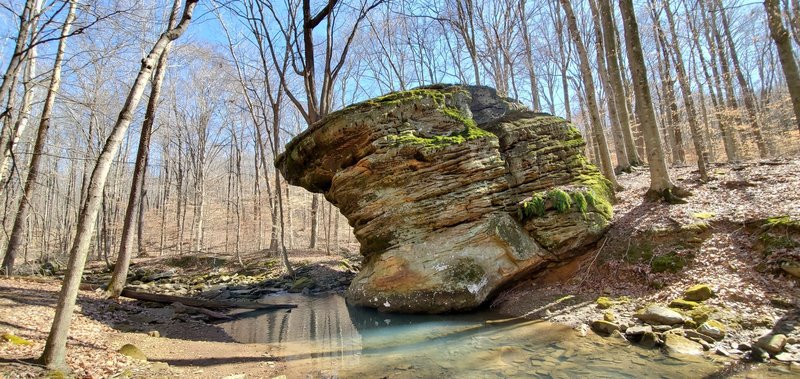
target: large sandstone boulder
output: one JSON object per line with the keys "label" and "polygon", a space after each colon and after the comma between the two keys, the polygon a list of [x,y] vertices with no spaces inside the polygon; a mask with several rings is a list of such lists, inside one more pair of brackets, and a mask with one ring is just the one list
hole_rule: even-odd
{"label": "large sandstone boulder", "polygon": [[346,294],[349,303],[373,307],[386,311],[435,313],[471,309],[481,304],[501,287],[544,268],[572,258],[606,231],[611,214],[612,189],[594,166],[581,154],[585,144],[577,130],[562,118],[530,111],[514,100],[499,97],[492,88],[442,85],[399,92],[357,104],[329,115],[292,140],[275,164],[290,183],[322,194],[348,218],[366,260],[362,270],[352,282]]}

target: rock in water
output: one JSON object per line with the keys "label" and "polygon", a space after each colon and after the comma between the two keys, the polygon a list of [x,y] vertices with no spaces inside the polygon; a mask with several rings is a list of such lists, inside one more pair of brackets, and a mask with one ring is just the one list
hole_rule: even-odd
{"label": "rock in water", "polygon": [[692,355],[702,355],[704,350],[702,345],[677,334],[668,333],[665,335],[664,348],[669,356]]}
{"label": "rock in water", "polygon": [[780,353],[783,349],[786,344],[786,336],[782,334],[770,334],[772,333],[760,337],[756,344],[756,345],[773,356]]}
{"label": "rock in water", "polygon": [[585,144],[579,132],[563,118],[532,112],[519,103],[499,96],[489,87],[436,85],[392,94],[353,105],[327,116],[291,141],[275,163],[288,182],[325,195],[348,219],[365,257],[364,266],[350,285],[346,296],[350,304],[374,307],[386,311],[436,313],[471,309],[483,303],[500,287],[536,271],[569,260],[597,241],[608,228],[613,193],[609,184],[582,153]]}

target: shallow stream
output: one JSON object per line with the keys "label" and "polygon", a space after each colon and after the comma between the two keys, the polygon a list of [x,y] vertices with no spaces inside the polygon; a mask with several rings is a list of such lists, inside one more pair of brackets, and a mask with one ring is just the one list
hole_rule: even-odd
{"label": "shallow stream", "polygon": [[301,295],[270,296],[270,302],[298,304],[298,308],[287,311],[251,312],[248,316],[221,325],[230,336],[241,343],[265,343],[279,347],[278,356],[287,362],[287,377],[398,378],[503,378],[526,377],[563,378],[697,378],[717,373],[723,365],[708,358],[689,357],[669,358],[658,350],[649,350],[589,333],[585,338],[566,326],[538,321],[505,321],[490,313],[439,316],[385,314],[369,309],[347,306],[343,297],[336,295],[317,297]]}

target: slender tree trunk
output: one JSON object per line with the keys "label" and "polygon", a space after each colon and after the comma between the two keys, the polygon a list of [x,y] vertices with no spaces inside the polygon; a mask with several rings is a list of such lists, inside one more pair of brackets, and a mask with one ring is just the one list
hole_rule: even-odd
{"label": "slender tree trunk", "polygon": [[672,163],[681,166],[686,163],[685,152],[683,145],[683,138],[674,86],[675,82],[672,76],[672,72],[666,38],[660,23],[660,19],[657,12],[657,6],[653,0],[650,0],[650,7],[653,23],[653,28],[657,37],[656,40],[659,46],[658,53],[659,66],[661,70],[662,93],[663,95],[662,102],[665,108],[666,114],[664,127],[670,135],[671,139],[667,140],[671,146],[672,156]]}
{"label": "slender tree trunk", "polygon": [[590,65],[586,49],[580,36],[577,22],[569,0],[559,0],[565,12],[567,25],[578,53],[587,106],[589,113],[591,125],[594,132],[595,141],[598,145],[600,149],[600,157],[601,168],[605,177],[610,181],[615,189],[621,189],[621,186],[617,183],[605,135],[602,129],[602,125],[597,103],[596,98],[596,93]]}
{"label": "slender tree trunk", "polygon": [[525,61],[525,65],[528,73],[528,77],[530,85],[531,99],[532,107],[534,111],[541,111],[541,106],[536,71],[535,69],[533,55],[533,47],[530,39],[530,35],[528,29],[528,19],[526,7],[527,3],[527,0],[518,0],[517,7],[517,16],[518,16],[521,29],[521,36],[523,43]]}
{"label": "slender tree trunk", "polygon": [[616,27],[612,13],[610,1],[600,0],[599,3],[603,37],[603,44],[607,58],[608,74],[611,87],[611,93],[616,109],[617,118],[624,137],[625,148],[630,165],[639,165],[642,163],[635,144],[626,103],[626,97],[622,79],[623,75],[618,63],[619,55],[617,48],[616,33]]}
{"label": "slender tree trunk", "polygon": [[[144,185],[151,138],[162,85],[167,67],[167,60],[171,44],[169,40],[160,53],[156,66],[139,140],[139,144],[133,174],[132,182],[124,220],[118,254],[113,273],[106,291],[106,296],[110,298],[118,298],[125,286],[129,267],[134,245],[134,231],[139,230],[134,223],[138,212],[139,224],[143,222],[140,205],[143,201]],[[168,23],[167,29],[170,30],[174,28],[180,5],[180,0],[176,0],[173,4]]]}
{"label": "slender tree trunk", "polygon": [[[275,169],[275,191],[277,195],[278,211],[280,219],[280,239],[281,257],[284,269],[288,275],[293,276],[295,273],[288,259],[288,254],[285,241],[286,239],[286,226],[284,214],[284,206],[283,191],[281,186],[279,170]],[[280,142],[279,134],[280,130],[280,110],[281,104],[278,103],[273,105],[273,144],[275,153],[277,154],[279,150]]]}
{"label": "slender tree trunk", "polygon": [[316,249],[317,245],[318,235],[318,215],[319,203],[318,194],[312,194],[311,215],[311,231],[309,245],[308,249]]}
{"label": "slender tree trunk", "polygon": [[563,23],[557,2],[555,7],[554,5],[554,12],[555,26],[558,36],[557,40],[559,49],[559,66],[562,89],[563,102],[565,115],[564,116],[567,121],[571,121],[571,117],[569,83],[568,75],[569,61],[570,61],[564,36],[565,33]]}
{"label": "slender tree trunk", "polygon": [[622,15],[629,66],[633,80],[633,87],[636,98],[636,112],[643,131],[649,164],[650,176],[650,188],[647,195],[652,197],[659,196],[668,201],[674,201],[677,194],[673,193],[676,188],[670,178],[659,136],[650,92],[646,67],[641,45],[636,17],[632,0],[619,0],[619,5]]}
{"label": "slender tree trunk", "polygon": [[[718,75],[722,78],[722,82],[726,95],[726,107],[729,109],[723,109],[721,113],[720,127],[722,131],[727,153],[727,149],[731,149],[728,155],[729,161],[734,162],[738,161],[740,158],[736,129],[731,126],[736,124],[738,117],[732,115],[737,114],[739,110],[736,98],[731,74],[727,56],[724,49],[722,39],[716,23],[716,17],[710,13],[711,17],[707,17],[706,28],[710,31],[709,40],[713,37],[712,49],[715,51],[711,52],[712,62],[718,61],[721,70]],[[705,1],[699,1],[701,11],[701,15],[706,16]]]}
{"label": "slender tree trunk", "polygon": [[[779,2],[778,0],[765,0],[764,4],[768,19],[770,34],[776,46],[786,82],[789,92],[797,126],[800,130],[800,70],[794,56],[792,45],[788,31],[784,28],[781,13]],[[799,15],[800,10],[796,10]]]}
{"label": "slender tree trunk", "polygon": [[38,178],[40,174],[42,156],[46,143],[52,112],[61,82],[61,75],[63,58],[66,47],[67,36],[70,32],[75,15],[76,1],[70,0],[69,9],[61,31],[61,38],[58,46],[52,75],[41,117],[31,158],[29,171],[25,184],[24,192],[17,211],[11,235],[9,239],[6,252],[2,264],[3,271],[9,276],[13,271],[14,263],[26,234],[25,226],[32,206],[31,202],[38,186]]}
{"label": "slender tree trunk", "polygon": [[170,189],[170,163],[168,149],[168,142],[163,145],[162,157],[163,167],[162,165],[163,182],[163,186],[161,202],[161,214],[160,233],[159,252],[159,256],[163,256],[166,236],[166,223],[167,205],[169,201]]}
{"label": "slender tree trunk", "polygon": [[286,199],[285,203],[287,220],[288,236],[288,249],[294,249],[294,238],[293,215],[293,211],[292,200],[291,195],[290,186],[287,182],[286,187]]}
{"label": "slender tree trunk", "polygon": [[11,160],[13,148],[18,144],[19,140],[27,128],[31,117],[31,110],[35,89],[34,81],[36,77],[37,55],[37,50],[35,44],[35,38],[37,34],[35,29],[37,24],[42,5],[42,0],[35,0],[34,7],[32,11],[32,17],[29,28],[29,49],[23,76],[23,95],[19,115],[14,124],[13,129],[7,130],[8,134],[2,133],[2,137],[0,137],[0,186],[4,185],[5,181],[9,176],[11,168]]}
{"label": "slender tree trunk", "polygon": [[706,169],[706,163],[708,159],[708,155],[705,149],[703,135],[697,120],[697,116],[687,73],[683,62],[683,58],[675,26],[674,18],[668,0],[663,0],[663,8],[667,16],[668,24],[671,37],[671,43],[674,54],[674,61],[687,115],[687,119],[691,131],[693,144],[697,158],[697,164],[701,180],[707,181],[708,177]]}
{"label": "slender tree trunk", "polygon": [[80,215],[75,240],[71,251],[66,273],[57,303],[54,319],[41,359],[48,368],[55,369],[63,368],[65,364],[66,343],[73,312],[93,230],[100,206],[103,191],[113,159],[131,122],[135,110],[140,100],[148,79],[159,57],[169,42],[178,38],[187,28],[198,0],[187,0],[181,20],[177,27],[162,34],[148,54],[142,61],[140,70],[131,88],[123,107],[93,170],[88,190],[88,196]]}
{"label": "slender tree trunk", "polygon": [[22,63],[27,56],[25,49],[25,44],[28,40],[28,36],[30,32],[30,27],[33,16],[36,0],[26,0],[19,18],[19,28],[13,52],[0,84],[0,104],[2,111],[0,115],[0,146],[3,150],[1,154],[5,154],[5,149],[13,133],[9,124],[13,110],[13,92]]}
{"label": "slender tree trunk", "polygon": [[734,72],[739,85],[743,93],[743,98],[751,128],[759,153],[760,158],[767,158],[769,155],[769,149],[762,133],[762,127],[758,117],[755,102],[755,96],[751,88],[744,75],[738,56],[726,13],[722,5],[721,0],[717,0],[717,9],[720,14],[724,32],[730,52],[731,63],[733,64]]}
{"label": "slender tree trunk", "polygon": [[617,163],[616,172],[625,172],[630,171],[631,164],[630,164],[627,153],[618,113],[608,73],[604,50],[603,31],[600,22],[599,12],[593,0],[590,0],[590,7],[594,27],[596,46],[597,70],[600,77],[600,82],[603,88],[608,111],[614,146]]}

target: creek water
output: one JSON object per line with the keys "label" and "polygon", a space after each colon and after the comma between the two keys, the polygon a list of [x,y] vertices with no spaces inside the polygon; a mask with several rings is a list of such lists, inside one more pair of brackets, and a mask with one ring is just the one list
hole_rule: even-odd
{"label": "creek water", "polygon": [[722,367],[721,362],[708,358],[691,357],[671,358],[656,350],[650,350],[593,334],[582,337],[570,327],[539,321],[505,321],[490,313],[476,313],[460,315],[401,315],[380,313],[371,309],[348,306],[343,297],[336,295],[319,296],[282,295],[269,297],[269,302],[298,304],[298,308],[288,311],[250,312],[247,316],[219,325],[235,340],[242,343],[262,343],[279,347],[277,356],[286,362],[288,377],[395,378],[503,378],[526,377],[566,378],[698,378],[716,374]]}

